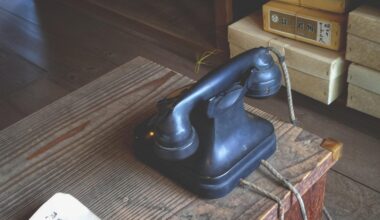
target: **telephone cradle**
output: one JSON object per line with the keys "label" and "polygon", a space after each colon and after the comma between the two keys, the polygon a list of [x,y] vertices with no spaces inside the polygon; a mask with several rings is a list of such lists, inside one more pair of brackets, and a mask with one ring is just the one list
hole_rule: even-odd
{"label": "telephone cradle", "polygon": [[281,73],[274,61],[268,48],[254,48],[232,59],[228,63],[209,73],[196,83],[180,90],[159,101],[157,105],[158,110],[156,114],[145,120],[136,127],[134,149],[136,156],[142,161],[201,197],[211,199],[223,197],[235,188],[239,183],[241,179],[246,177],[260,165],[261,160],[269,158],[276,151],[276,138],[273,125],[269,121],[254,115],[248,115],[244,108],[244,96],[261,99],[275,95],[281,87]]}

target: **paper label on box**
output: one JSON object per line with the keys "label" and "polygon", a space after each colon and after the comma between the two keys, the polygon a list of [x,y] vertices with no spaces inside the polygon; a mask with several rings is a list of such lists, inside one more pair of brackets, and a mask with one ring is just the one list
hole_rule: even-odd
{"label": "paper label on box", "polygon": [[318,21],[318,29],[317,40],[318,42],[326,45],[330,45],[331,43],[331,34],[332,24],[328,22]]}
{"label": "paper label on box", "polygon": [[314,20],[302,17],[298,17],[297,15],[292,15],[271,10],[270,9],[269,23],[271,29],[278,31],[296,35],[307,39],[315,41],[321,44],[327,45],[331,45],[331,31],[332,27],[331,23],[327,22]]}
{"label": "paper label on box", "polygon": [[296,35],[313,40],[316,40],[317,38],[317,29],[318,29],[317,25],[317,21],[312,20],[300,17],[297,17],[296,20]]}
{"label": "paper label on box", "polygon": [[280,31],[292,34],[296,33],[295,32],[295,25],[296,17],[292,15],[287,14],[278,12],[276,11],[270,11],[270,28]]}

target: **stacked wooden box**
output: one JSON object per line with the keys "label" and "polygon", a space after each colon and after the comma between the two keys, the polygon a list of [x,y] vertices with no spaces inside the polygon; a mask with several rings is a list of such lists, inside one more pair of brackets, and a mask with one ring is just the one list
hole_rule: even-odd
{"label": "stacked wooden box", "polygon": [[[321,47],[339,51],[343,48],[346,35],[346,22],[347,18],[346,14],[341,14],[304,7],[303,6],[304,0],[297,1],[302,5],[296,5],[292,3],[297,3],[297,2],[285,0],[281,0],[292,4],[289,4],[278,1],[271,1],[263,5],[263,24],[264,30],[270,32],[283,36],[294,39]],[[322,2],[332,1],[330,0],[319,0]],[[346,0],[339,0],[335,2],[343,2]]]}
{"label": "stacked wooden box", "polygon": [[346,62],[344,58],[344,52],[340,52],[327,49],[283,37],[267,32],[263,30],[263,21],[261,12],[256,12],[229,26],[228,34],[231,56],[235,56],[240,53],[252,48],[272,46],[277,48],[285,55],[291,77],[292,87],[294,90],[321,102],[329,104],[335,100],[344,90],[346,78]]}
{"label": "stacked wooden box", "polygon": [[346,58],[354,63],[352,63],[349,68],[348,75],[348,98],[347,105],[350,107],[376,117],[380,118],[380,9],[379,5],[363,5],[351,12],[349,15]]}

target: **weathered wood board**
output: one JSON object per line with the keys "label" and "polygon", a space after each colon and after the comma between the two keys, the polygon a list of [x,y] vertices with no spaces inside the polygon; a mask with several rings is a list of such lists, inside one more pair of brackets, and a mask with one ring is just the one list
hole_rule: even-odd
{"label": "weathered wood board", "polygon": [[[119,67],[103,76],[0,132],[0,219],[27,219],[41,205],[56,192],[64,192],[73,195],[102,219],[146,219],[150,218],[175,219],[208,217],[212,219],[274,219],[277,214],[277,205],[272,201],[242,187],[238,187],[226,197],[218,200],[203,200],[198,198],[136,159],[132,152],[133,129],[141,121],[155,111],[156,102],[170,91],[192,82],[190,79],[143,58],[137,58],[132,61]],[[320,147],[321,138],[250,106],[246,106],[247,111],[268,119],[274,123],[278,140],[278,149],[269,161],[304,194],[320,179],[335,162],[330,152]],[[295,198],[269,175],[265,169],[259,169],[246,178],[281,197],[287,210],[296,202]]]}
{"label": "weathered wood board", "polygon": [[347,64],[342,53],[337,52],[289,39],[284,38],[271,33],[265,32],[262,28],[262,17],[260,12],[254,12],[254,13],[240,20],[229,26],[229,43],[234,46],[230,48],[231,53],[237,54],[249,49],[262,46],[266,47],[271,46],[276,48],[285,54],[287,64],[289,68],[305,74],[308,76],[302,76],[312,79],[316,79],[313,81],[327,81],[323,84],[329,84],[335,88],[333,88],[328,90],[318,89],[312,91],[307,86],[303,86],[301,90],[295,89],[295,90],[313,98],[326,104],[329,104],[337,98],[342,92],[345,85],[345,75],[347,67]]}
{"label": "weathered wood board", "polygon": [[376,220],[380,219],[380,193],[375,193],[371,189],[360,183],[352,179],[346,179],[345,175],[338,172],[328,172],[328,181],[326,186],[326,190],[325,205],[327,207],[334,219],[355,220],[361,219],[370,220]]}

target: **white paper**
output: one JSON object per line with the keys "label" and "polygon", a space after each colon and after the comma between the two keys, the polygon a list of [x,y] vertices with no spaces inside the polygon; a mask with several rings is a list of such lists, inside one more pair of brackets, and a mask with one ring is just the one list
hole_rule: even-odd
{"label": "white paper", "polygon": [[29,220],[101,220],[79,201],[71,195],[62,193],[57,193],[52,197],[40,207],[37,211]]}

